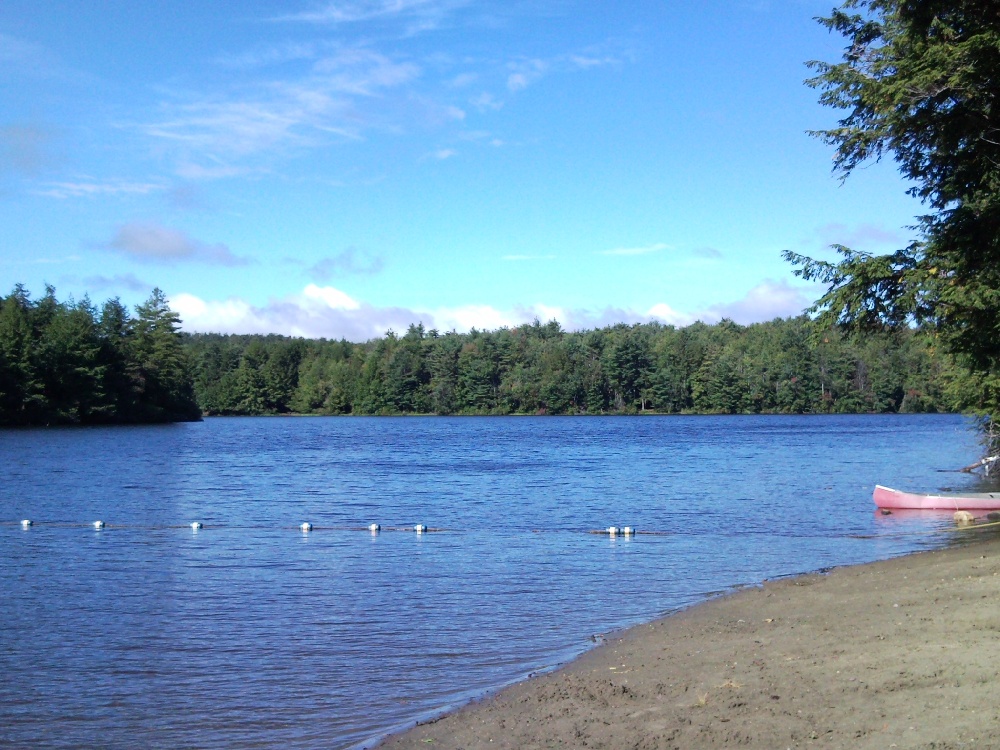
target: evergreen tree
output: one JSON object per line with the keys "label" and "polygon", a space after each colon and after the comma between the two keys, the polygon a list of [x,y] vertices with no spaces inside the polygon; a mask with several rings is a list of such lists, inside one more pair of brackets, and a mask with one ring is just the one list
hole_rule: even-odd
{"label": "evergreen tree", "polygon": [[[913,186],[909,191],[926,204],[930,212],[919,218],[918,237],[908,246],[888,255],[874,256],[837,245],[843,260],[835,264],[786,253],[802,276],[828,284],[828,292],[816,303],[825,324],[836,322],[858,329],[904,328],[916,322],[933,328],[961,365],[971,367],[984,387],[1000,372],[1000,112],[1000,17],[995,0],[847,0],[821,23],[843,36],[848,44],[840,63],[813,62],[817,75],[809,83],[822,92],[820,102],[847,112],[836,127],[817,134],[836,148],[835,168],[844,178],[866,162],[890,155]],[[1000,415],[1000,403],[991,389],[985,387],[978,402],[995,416]]]}
{"label": "evergreen tree", "polygon": [[170,309],[162,291],[156,288],[145,303],[138,306],[131,351],[136,382],[140,393],[140,417],[142,421],[190,421],[200,418],[200,410],[195,400],[190,365],[178,331],[180,323],[179,315]]}

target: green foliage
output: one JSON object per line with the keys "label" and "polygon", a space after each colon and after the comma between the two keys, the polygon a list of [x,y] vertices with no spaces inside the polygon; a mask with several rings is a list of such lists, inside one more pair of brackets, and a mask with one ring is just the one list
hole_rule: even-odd
{"label": "green foliage", "polygon": [[[933,330],[943,347],[975,375],[959,378],[967,389],[982,384],[977,396],[970,399],[994,415],[1000,414],[1000,402],[989,384],[1000,369],[1000,107],[1000,15],[995,1],[891,0],[848,0],[821,22],[848,42],[841,63],[811,62],[817,75],[807,83],[821,91],[820,102],[847,112],[836,127],[816,134],[836,148],[835,169],[845,179],[856,167],[889,154],[912,185],[909,192],[927,204],[930,213],[918,218],[917,240],[889,255],[875,256],[835,245],[842,259],[832,264],[787,252],[799,275],[827,284],[828,291],[817,303],[821,324],[839,323],[854,330],[898,329],[916,323]],[[912,397],[907,403],[925,402]]]}
{"label": "green foliage", "polygon": [[194,364],[197,400],[207,414],[505,414],[766,413],[809,413],[895,411],[949,411],[973,405],[968,376],[956,371],[927,335],[906,328],[861,338],[846,336],[831,328],[818,338],[809,319],[800,317],[743,327],[727,320],[713,326],[699,323],[680,329],[656,324],[616,326],[577,333],[564,332],[555,324],[533,324],[495,331],[441,334],[414,324],[402,338],[394,333],[362,344],[270,336],[190,335],[183,340]]}
{"label": "green foliage", "polygon": [[137,318],[133,320],[118,300],[106,301],[99,314],[89,300],[58,302],[53,287],[47,287],[45,297],[34,303],[23,286],[18,285],[7,298],[0,297],[0,425],[135,423],[192,420],[200,419],[186,351],[177,332],[178,316],[170,310],[161,291],[155,289],[149,300],[137,308]]}

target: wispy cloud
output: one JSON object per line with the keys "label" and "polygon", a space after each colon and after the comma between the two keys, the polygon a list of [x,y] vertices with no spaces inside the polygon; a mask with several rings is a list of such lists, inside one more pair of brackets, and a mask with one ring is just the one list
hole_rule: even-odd
{"label": "wispy cloud", "polygon": [[[377,113],[369,104],[378,100],[386,91],[402,87],[419,77],[422,69],[411,61],[394,59],[366,47],[343,47],[314,61],[309,71],[294,77],[253,84],[251,90],[164,103],[162,118],[138,126],[146,135],[182,146],[188,155],[181,169],[191,179],[230,176],[237,167],[225,158],[242,157],[288,147],[313,147],[334,141],[359,140],[367,129],[381,126]],[[460,118],[456,112],[443,113],[444,120]],[[215,166],[203,166],[209,157],[220,162]],[[190,158],[191,150],[204,158]]]}
{"label": "wispy cloud", "polygon": [[247,258],[234,255],[226,245],[220,243],[214,244],[203,243],[178,230],[169,228],[155,223],[142,223],[136,222],[120,226],[111,241],[106,243],[105,247],[139,261],[166,264],[172,264],[180,262],[194,262],[232,267],[246,265],[250,262]]}
{"label": "wispy cloud", "polygon": [[319,55],[320,46],[313,42],[288,42],[258,48],[241,54],[224,56],[217,58],[217,62],[223,67],[240,69],[247,68],[256,68],[296,61],[313,59]]}
{"label": "wispy cloud", "polygon": [[504,102],[498,99],[492,94],[488,92],[483,92],[477,96],[472,98],[470,102],[479,112],[498,111],[504,106]]}
{"label": "wispy cloud", "polygon": [[609,256],[637,256],[660,252],[671,247],[664,243],[656,243],[648,246],[632,247],[622,247],[599,251],[595,254]]}
{"label": "wispy cloud", "polygon": [[65,256],[52,258],[44,257],[32,258],[28,261],[33,264],[44,265],[61,265],[66,263],[77,262],[82,260],[81,256],[74,254]]}
{"label": "wispy cloud", "polygon": [[633,59],[631,51],[626,47],[610,42],[608,44],[590,47],[580,52],[568,53],[545,58],[518,58],[507,63],[508,73],[506,83],[507,89],[512,92],[522,91],[542,77],[555,72],[568,72],[581,71],[610,66],[619,66]]}
{"label": "wispy cloud", "polygon": [[466,72],[454,76],[451,80],[447,82],[447,85],[453,88],[463,88],[471,85],[479,79],[479,74]]}
{"label": "wispy cloud", "polygon": [[6,75],[17,74],[35,76],[45,76],[53,74],[58,70],[58,63],[54,55],[42,45],[14,37],[0,32],[0,78]]}
{"label": "wispy cloud", "polygon": [[80,197],[90,197],[124,195],[144,195],[167,189],[165,185],[154,183],[140,183],[120,181],[100,182],[58,182],[48,183],[46,187],[33,191],[35,194],[60,199]]}
{"label": "wispy cloud", "polygon": [[255,170],[245,167],[234,166],[215,160],[215,163],[208,166],[190,162],[184,162],[177,166],[175,173],[183,179],[195,181],[205,181],[239,177],[253,174]]}
{"label": "wispy cloud", "polygon": [[97,291],[122,289],[133,292],[148,292],[153,289],[153,285],[146,283],[131,273],[125,273],[112,276],[97,275],[85,277],[83,281],[87,288]]}
{"label": "wispy cloud", "polygon": [[508,64],[509,73],[506,84],[509,91],[514,92],[523,90],[550,70],[553,65],[550,61],[534,58],[536,59],[524,59],[513,61]]}
{"label": "wispy cloud", "polygon": [[905,237],[900,231],[873,224],[863,224],[852,226],[840,223],[830,223],[820,227],[815,231],[824,247],[838,243],[855,249],[873,251],[890,247],[898,247],[907,242]]}
{"label": "wispy cloud", "polygon": [[724,257],[722,252],[715,248],[706,246],[695,248],[691,253],[696,257],[711,260],[719,260]]}
{"label": "wispy cloud", "polygon": [[381,257],[372,255],[365,251],[351,247],[336,255],[322,259],[308,269],[306,273],[312,278],[320,282],[326,282],[333,278],[357,275],[372,275],[382,272],[385,263]]}
{"label": "wispy cloud", "polygon": [[370,96],[379,90],[396,87],[411,81],[421,73],[420,67],[413,62],[393,60],[378,52],[362,47],[354,47],[341,49],[337,54],[327,56],[319,60],[314,67],[315,83],[334,91]]}
{"label": "wispy cloud", "polygon": [[274,20],[326,25],[358,24],[363,22],[382,21],[403,22],[405,31],[411,34],[435,29],[442,25],[446,18],[456,10],[469,4],[469,0],[338,0],[333,2],[328,2],[314,10],[282,16]]}

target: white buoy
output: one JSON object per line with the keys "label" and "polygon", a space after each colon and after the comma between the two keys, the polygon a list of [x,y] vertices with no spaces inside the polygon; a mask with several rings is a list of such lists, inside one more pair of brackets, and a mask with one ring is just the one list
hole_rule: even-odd
{"label": "white buoy", "polygon": [[98,520],[93,522],[93,527],[96,529],[103,529],[105,526],[105,522],[101,521],[102,520]]}
{"label": "white buoy", "polygon": [[34,522],[28,519],[23,519],[21,523],[22,528],[28,528],[32,526]]}
{"label": "white buoy", "polygon": [[312,530],[313,529],[313,525],[309,522],[305,522],[300,525],[300,530],[304,532],[308,532]]}
{"label": "white buoy", "polygon": [[637,533],[635,527],[623,527],[622,532],[625,536],[629,536],[633,535]]}
{"label": "white buoy", "polygon": [[614,536],[618,534],[620,530],[617,526],[612,526],[607,529],[607,531],[609,535]]}
{"label": "white buoy", "polygon": [[414,531],[419,534],[426,532],[429,528],[425,525],[421,524],[414,525]]}
{"label": "white buoy", "polygon": [[375,533],[380,531],[381,527],[380,525],[376,523],[371,523],[368,528],[371,532]]}
{"label": "white buoy", "polygon": [[192,522],[190,525],[191,529],[196,531],[203,528],[203,524],[200,522],[195,521],[197,522]]}

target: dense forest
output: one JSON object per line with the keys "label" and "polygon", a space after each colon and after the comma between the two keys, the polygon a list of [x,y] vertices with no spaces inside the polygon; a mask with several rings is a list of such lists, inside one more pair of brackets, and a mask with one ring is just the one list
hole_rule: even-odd
{"label": "dense forest", "polygon": [[50,286],[43,297],[35,302],[20,284],[6,298],[0,297],[0,425],[38,425],[170,422],[200,419],[201,412],[194,397],[192,373],[180,333],[178,315],[170,310],[163,293],[156,289],[145,303],[137,307],[135,318],[117,299],[106,301],[99,310],[86,298],[78,302],[59,302]]}
{"label": "dense forest", "polygon": [[97,308],[88,300],[59,302],[51,286],[37,302],[20,286],[0,302],[0,425],[133,423],[196,420],[202,415],[313,414],[468,414],[807,413],[955,411],[974,408],[982,386],[938,351],[933,336],[908,328],[850,337],[833,328],[821,330],[806,316],[742,326],[726,319],[715,325],[698,323],[682,328],[654,324],[619,325],[582,332],[565,332],[556,321],[488,332],[442,333],[414,324],[401,336],[393,332],[364,343],[257,335],[182,334],[179,319],[158,289],[132,314],[115,298]]}
{"label": "dense forest", "polygon": [[442,333],[413,324],[403,336],[392,333],[365,343],[287,338],[282,336],[190,335],[184,339],[194,367],[197,399],[206,414],[472,414],[796,413],[954,411],[974,407],[966,379],[935,347],[931,337],[909,329],[848,339],[834,329],[820,333],[807,317],[798,317],[745,326],[726,320],[714,325],[698,323],[682,328],[655,324],[621,325],[581,332],[564,332],[554,320],[490,332]]}

